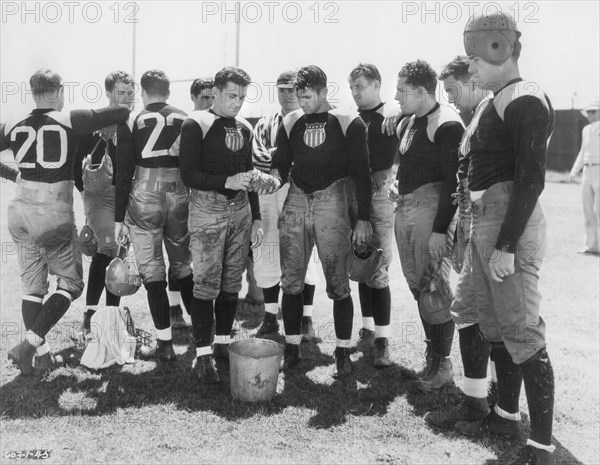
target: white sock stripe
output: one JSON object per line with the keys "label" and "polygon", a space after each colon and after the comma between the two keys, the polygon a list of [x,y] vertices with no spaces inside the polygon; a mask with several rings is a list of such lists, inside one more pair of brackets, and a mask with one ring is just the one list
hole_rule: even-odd
{"label": "white sock stripe", "polygon": [[200,357],[200,356],[212,354],[212,350],[211,346],[206,346],[204,347],[197,347],[196,350],[196,357]]}
{"label": "white sock stripe", "polygon": [[479,399],[483,398],[487,398],[487,378],[480,379],[476,379],[464,377],[464,381],[463,390],[465,395]]}
{"label": "white sock stripe", "polygon": [[351,345],[351,339],[345,340],[337,339],[337,347],[344,348],[349,348]]}
{"label": "white sock stripe", "polygon": [[496,371],[495,362],[491,361],[490,362],[490,373],[491,381],[495,383],[497,382],[497,375]]}
{"label": "white sock stripe", "polygon": [[68,299],[70,303],[71,301],[72,303],[72,295],[68,292],[64,290],[60,289],[56,291],[56,294],[58,294],[62,295]]}
{"label": "white sock stripe", "polygon": [[375,325],[373,317],[362,317],[362,320],[363,328],[373,331],[375,330]]}
{"label": "white sock stripe", "polygon": [[303,308],[303,316],[312,317],[313,313],[313,305],[304,305]]}
{"label": "white sock stripe", "polygon": [[555,452],[555,446],[551,444],[552,445],[544,445],[536,442],[530,439],[527,440],[527,445],[543,450],[545,450],[551,453]]}
{"label": "white sock stripe", "polygon": [[268,313],[276,315],[278,314],[278,303],[265,303],[265,312]]}
{"label": "white sock stripe", "polygon": [[501,417],[510,420],[516,421],[520,421],[521,420],[521,416],[520,411],[519,411],[515,413],[511,413],[507,412],[502,409],[496,404],[494,407],[494,411]]}
{"label": "white sock stripe", "polygon": [[286,335],[285,338],[286,343],[290,344],[299,345],[300,345],[302,339],[302,335]]}
{"label": "white sock stripe", "polygon": [[50,349],[48,344],[46,343],[47,344],[43,344],[36,348],[36,356],[40,357],[50,352]]}
{"label": "white sock stripe", "polygon": [[22,300],[27,301],[38,303],[42,303],[43,301],[43,297],[36,296],[32,295],[23,295]]}
{"label": "white sock stripe", "polygon": [[91,310],[96,311],[98,310],[100,306],[98,305],[86,305],[85,308],[85,310]]}
{"label": "white sock stripe", "polygon": [[157,339],[163,340],[164,341],[168,341],[172,340],[172,334],[171,327],[169,327],[161,330],[157,329],[156,328]]}
{"label": "white sock stripe", "polygon": [[43,340],[43,338],[42,338],[36,334],[31,330],[28,330],[26,333],[25,339],[32,345],[37,348],[38,347],[42,344]]}
{"label": "white sock stripe", "polygon": [[384,337],[390,339],[391,329],[390,325],[382,326],[375,325],[375,337],[378,338],[382,338]]}
{"label": "white sock stripe", "polygon": [[216,344],[228,344],[231,342],[231,338],[229,334],[227,335],[215,335],[214,342]]}
{"label": "white sock stripe", "polygon": [[457,331],[459,331],[463,329],[474,325],[478,323],[477,322],[473,322],[473,323],[455,323]]}

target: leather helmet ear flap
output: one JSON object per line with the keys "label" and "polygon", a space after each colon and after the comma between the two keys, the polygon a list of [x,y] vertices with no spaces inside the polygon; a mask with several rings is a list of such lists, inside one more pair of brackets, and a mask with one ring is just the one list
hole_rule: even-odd
{"label": "leather helmet ear flap", "polygon": [[383,258],[383,250],[370,245],[366,246],[352,247],[351,248],[346,259],[346,268],[349,279],[358,282],[369,282],[381,266]]}

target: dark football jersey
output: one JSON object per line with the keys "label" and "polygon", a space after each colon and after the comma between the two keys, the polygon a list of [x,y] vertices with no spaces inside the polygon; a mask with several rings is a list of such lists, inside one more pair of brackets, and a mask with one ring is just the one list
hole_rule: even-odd
{"label": "dark football jersey", "polygon": [[110,125],[119,123],[127,119],[129,108],[123,105],[107,107],[99,110],[75,110],[68,112],[61,112],[51,109],[35,109],[26,118],[5,123],[0,126],[0,151],[11,147],[22,179],[36,182],[53,183],[61,181],[74,180],[74,169],[76,162],[76,147],[79,135],[90,133]]}
{"label": "dark football jersey", "polygon": [[[252,126],[244,119],[239,117],[233,118],[220,117],[211,111],[193,111],[182,125],[180,162],[183,181],[188,187],[199,190],[213,190],[232,199],[239,192],[225,188],[226,179],[231,176],[253,170],[252,151]],[[256,192],[248,192],[253,219],[260,219],[259,201]]]}
{"label": "dark football jersey", "polygon": [[432,110],[421,117],[412,116],[403,119],[397,129],[398,138],[400,142],[399,149],[399,166],[397,176],[399,193],[403,195],[411,193],[420,186],[431,183],[438,182],[442,183],[437,215],[433,227],[433,232],[445,234],[456,210],[456,206],[452,202],[452,193],[456,192],[458,163],[458,151],[461,138],[464,131],[464,126],[457,112],[449,107],[436,104]]}
{"label": "dark football jersey", "polygon": [[272,166],[275,175],[280,177],[282,182],[286,182],[290,174],[295,184],[304,192],[308,194],[325,189],[334,182],[344,177],[350,176],[356,181],[359,220],[370,221],[371,183],[368,149],[366,139],[366,126],[356,111],[348,115],[334,108],[326,112],[306,115],[301,109],[287,114],[277,133],[277,148],[273,157]]}
{"label": "dark football jersey", "polygon": [[384,102],[372,109],[365,110],[359,109],[359,114],[367,126],[367,141],[370,161],[371,173],[391,168],[394,162],[395,157],[398,144],[398,140],[394,134],[390,135],[381,132],[381,127],[384,119],[383,112]]}
{"label": "dark football jersey", "polygon": [[179,167],[179,152],[181,127],[187,116],[185,112],[166,103],[160,102],[147,105],[137,116],[131,118],[125,123],[119,125],[117,131],[117,160],[115,210],[115,221],[122,222],[125,214],[136,166],[148,168]]}
{"label": "dark football jersey", "polygon": [[544,186],[548,141],[554,128],[554,111],[549,99],[536,83],[516,79],[494,94],[492,101],[483,110],[469,138],[463,141],[461,152],[470,153],[470,162],[468,176],[469,189],[473,191],[484,190],[499,182],[514,181],[514,185],[508,208],[496,245],[497,249],[515,252],[519,240],[531,215]]}

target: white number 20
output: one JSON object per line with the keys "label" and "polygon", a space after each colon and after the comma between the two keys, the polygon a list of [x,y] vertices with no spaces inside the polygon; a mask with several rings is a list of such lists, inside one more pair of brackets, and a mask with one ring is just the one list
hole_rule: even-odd
{"label": "white number 20", "polygon": [[[66,131],[60,125],[44,125],[37,132],[32,127],[26,126],[17,127],[11,134],[11,141],[15,142],[17,134],[25,132],[28,136],[15,155],[15,160],[20,168],[30,169],[35,168],[35,162],[39,163],[43,168],[50,169],[58,168],[64,165],[67,159],[67,148],[68,144]],[[58,160],[49,162],[45,160],[44,145],[44,137],[46,132],[58,132],[60,139],[60,156]],[[34,142],[36,140],[36,148],[35,157],[29,157],[25,160],[26,156]]]}

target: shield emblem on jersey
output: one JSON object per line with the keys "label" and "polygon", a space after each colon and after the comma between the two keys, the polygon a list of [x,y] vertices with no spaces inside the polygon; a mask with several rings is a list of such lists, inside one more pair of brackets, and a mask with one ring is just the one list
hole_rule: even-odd
{"label": "shield emblem on jersey", "polygon": [[409,148],[415,135],[417,131],[416,129],[407,129],[404,134],[400,145],[400,152],[401,154],[405,154]]}
{"label": "shield emblem on jersey", "polygon": [[238,151],[242,148],[244,144],[244,140],[240,130],[238,127],[234,128],[230,127],[225,127],[226,133],[225,140],[225,144],[228,149],[234,152]]}
{"label": "shield emblem on jersey", "polygon": [[310,147],[314,148],[320,145],[325,141],[326,137],[325,128],[326,122],[321,123],[306,123],[306,127],[303,139],[305,144]]}

